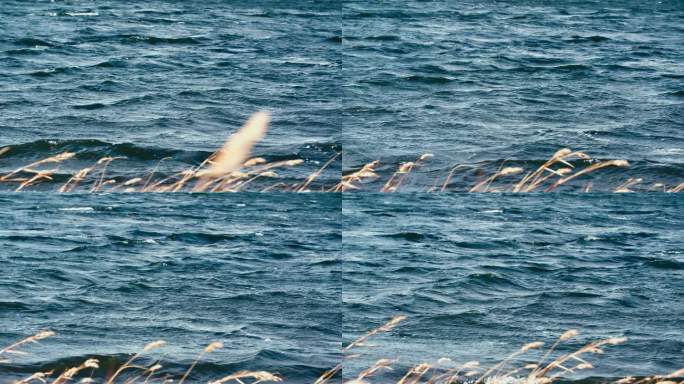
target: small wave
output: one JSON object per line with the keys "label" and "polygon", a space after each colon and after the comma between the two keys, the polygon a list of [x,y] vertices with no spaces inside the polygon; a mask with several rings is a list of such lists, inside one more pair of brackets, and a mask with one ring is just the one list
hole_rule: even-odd
{"label": "small wave", "polygon": [[6,310],[19,311],[30,310],[30,306],[24,303],[19,302],[15,301],[0,301],[0,310],[4,311]]}
{"label": "small wave", "polygon": [[14,41],[14,45],[21,46],[30,47],[41,46],[48,47],[52,47],[55,45],[54,44],[46,40],[44,40],[36,38],[24,37],[26,38],[21,38]]}
{"label": "small wave", "polygon": [[567,42],[580,43],[597,43],[601,42],[610,41],[611,39],[607,37],[598,35],[584,36],[574,35],[569,39],[564,40]]}
{"label": "small wave", "polygon": [[449,83],[457,79],[453,77],[445,76],[432,76],[416,75],[412,75],[403,78],[403,80],[411,82],[421,83],[428,84],[444,84]]}
{"label": "small wave", "polygon": [[76,67],[59,67],[57,68],[52,68],[41,70],[30,72],[26,74],[32,77],[43,78],[50,77],[56,75],[68,73]]}
{"label": "small wave", "polygon": [[414,242],[420,242],[426,240],[435,240],[439,238],[434,235],[407,231],[409,232],[401,232],[383,235],[381,236],[383,237],[395,239],[400,239],[409,241]]}
{"label": "small wave", "polygon": [[472,273],[467,276],[468,283],[473,284],[480,286],[489,288],[502,287],[513,287],[520,288],[521,286],[508,278],[502,275],[496,273],[489,272],[485,273]]}
{"label": "small wave", "polygon": [[73,109],[92,110],[99,109],[107,107],[107,105],[102,103],[98,103],[75,105],[72,106]]}
{"label": "small wave", "polygon": [[644,265],[650,267],[658,269],[671,270],[684,270],[684,262],[680,262],[676,260],[663,259],[655,258],[645,262]]}
{"label": "small wave", "polygon": [[118,35],[118,37],[122,42],[139,43],[144,43],[154,45],[197,45],[202,43],[200,39],[192,37],[181,37],[171,38],[151,36],[141,35]]}
{"label": "small wave", "polygon": [[684,97],[684,90],[677,90],[679,91],[675,91],[662,94],[665,96],[676,97],[680,98]]}
{"label": "small wave", "polygon": [[167,238],[173,241],[178,241],[186,243],[197,244],[212,244],[217,243],[223,241],[234,240],[242,237],[239,235],[234,235],[222,233],[213,233],[191,232],[186,232],[169,235]]}
{"label": "small wave", "polygon": [[4,157],[11,156],[15,156],[22,157],[26,155],[34,156],[37,154],[52,154],[65,151],[76,152],[79,159],[98,159],[107,155],[112,156],[124,156],[131,159],[144,160],[158,160],[167,157],[172,157],[178,160],[197,161],[201,161],[212,154],[208,151],[189,151],[177,149],[141,146],[131,143],[122,143],[116,144],[93,139],[71,140],[49,140],[45,139],[27,143],[11,146],[11,151]]}
{"label": "small wave", "polygon": [[94,65],[93,67],[100,68],[123,68],[127,66],[127,62],[125,60],[111,59],[110,60],[104,61]]}
{"label": "small wave", "polygon": [[401,40],[400,36],[394,35],[378,35],[376,36],[369,36],[364,38],[365,40],[376,41],[397,41]]}
{"label": "small wave", "polygon": [[59,211],[76,212],[93,212],[96,210],[92,207],[68,207],[64,208],[60,208],[58,209]]}
{"label": "small wave", "polygon": [[69,16],[75,17],[84,16],[99,16],[99,13],[95,11],[89,11],[87,12],[66,12],[65,14]]}
{"label": "small wave", "polygon": [[343,42],[343,38],[340,36],[333,36],[324,39],[325,42],[337,44],[342,44]]}

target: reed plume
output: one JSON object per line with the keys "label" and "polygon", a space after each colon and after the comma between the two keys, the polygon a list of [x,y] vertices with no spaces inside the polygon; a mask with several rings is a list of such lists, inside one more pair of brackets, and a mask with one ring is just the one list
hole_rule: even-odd
{"label": "reed plume", "polygon": [[223,176],[237,170],[247,159],[254,144],[263,138],[267,130],[271,115],[267,112],[258,112],[251,117],[243,126],[240,130],[230,137],[219,151],[215,158],[210,162],[211,166],[207,170],[199,172],[200,181],[193,191],[202,192],[206,189],[212,178]]}
{"label": "reed plume", "polygon": [[[530,384],[547,384],[557,381],[566,375],[594,368],[593,364],[588,361],[588,355],[602,354],[605,347],[620,345],[628,340],[624,337],[614,337],[593,341],[572,352],[559,355],[548,362],[560,344],[577,338],[579,331],[572,329],[561,334],[536,363],[529,363],[507,370],[506,367],[532,351],[543,351],[544,341],[528,342],[499,362],[486,369],[480,366],[479,361],[471,361],[461,364],[454,364],[450,358],[443,357],[434,362],[423,362],[410,367],[401,378],[395,381],[380,376],[383,372],[390,371],[396,360],[381,359],[357,374],[351,374],[352,379],[347,380],[345,384],[395,383],[400,384],[451,384],[463,382],[494,384],[525,383]],[[614,382],[614,384],[682,384],[681,379],[684,375],[684,368],[665,375],[656,375],[638,379],[630,376]],[[399,315],[384,325],[369,332],[358,338],[347,346],[344,351],[364,346],[370,337],[393,329],[406,318]],[[331,372],[341,372],[343,365],[325,373],[315,384],[327,383]],[[523,377],[522,372],[528,372]]]}

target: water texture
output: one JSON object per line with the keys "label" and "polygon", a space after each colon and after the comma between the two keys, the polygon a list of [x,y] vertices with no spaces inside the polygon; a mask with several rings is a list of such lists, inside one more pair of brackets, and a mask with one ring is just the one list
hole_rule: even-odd
{"label": "water texture", "polygon": [[[475,360],[490,366],[527,343],[539,340],[551,342],[568,329],[581,329],[580,338],[560,349],[566,353],[589,341],[610,336],[627,336],[630,340],[624,345],[605,348],[605,355],[590,357],[596,368],[570,377],[577,380],[588,375],[610,378],[632,375],[667,374],[684,366],[684,334],[680,325],[684,314],[684,227],[681,214],[684,201],[676,195],[617,195],[613,194],[516,196],[467,195],[356,194],[344,196],[343,287],[344,316],[343,333],[345,344],[397,314],[408,315],[407,323],[388,334],[374,338],[364,357],[351,361],[344,375],[349,376],[380,358],[400,358],[393,375],[402,375],[411,365],[447,357],[458,363]],[[536,362],[534,353],[512,367]]]}
{"label": "water texture", "polygon": [[[342,86],[345,100],[343,114],[344,167],[349,171],[378,158],[383,162],[379,170],[386,175],[395,171],[400,162],[413,161],[424,152],[435,153],[435,157],[415,173],[403,189],[423,190],[439,179],[443,181],[451,166],[465,164],[495,172],[503,159],[511,166],[536,167],[561,147],[578,148],[600,159],[626,159],[632,163],[631,170],[606,174],[608,184],[619,185],[630,176],[641,177],[650,182],[680,183],[684,170],[684,117],[682,79],[684,75],[684,7],[681,1],[640,2],[636,1],[398,1],[346,1],[343,8]],[[453,190],[474,185],[471,179],[456,180]],[[366,189],[380,189],[384,179]]]}
{"label": "water texture", "polygon": [[[288,175],[300,178],[314,170],[340,150],[339,105],[337,101],[340,60],[340,6],[333,2],[298,1],[202,2],[170,1],[78,1],[32,2],[7,0],[0,8],[0,147],[10,145],[14,148],[0,159],[0,173],[63,151],[75,151],[82,162],[62,165],[60,173],[72,173],[105,156],[126,156],[111,165],[112,176],[132,176],[154,167],[161,158],[170,157],[159,170],[162,175],[197,165],[221,145],[224,139],[257,110],[269,109],[274,117],[268,136],[254,151],[272,161],[300,158],[307,162]],[[322,178],[339,179],[339,164],[334,164]]]}
{"label": "water texture", "polygon": [[158,355],[167,372],[181,374],[203,348],[213,341],[222,341],[226,347],[207,356],[197,367],[191,382],[206,382],[243,369],[259,369],[279,373],[293,383],[309,383],[340,360],[341,295],[339,253],[341,248],[340,199],[332,195],[294,195],[282,200],[278,195],[245,194],[235,195],[82,195],[0,194],[0,345],[4,346],[44,329],[54,330],[58,336],[23,349],[31,354],[12,357],[12,364],[0,364],[0,378],[3,383],[49,369],[63,370],[92,356],[101,359],[101,376],[149,343],[162,338],[170,344]]}

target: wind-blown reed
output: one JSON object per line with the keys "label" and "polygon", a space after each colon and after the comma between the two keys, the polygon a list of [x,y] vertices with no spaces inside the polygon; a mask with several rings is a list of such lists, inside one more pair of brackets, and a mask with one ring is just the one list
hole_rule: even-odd
{"label": "wind-blown reed", "polygon": [[[304,163],[303,159],[280,160],[269,162],[261,157],[250,157],[253,146],[266,135],[270,118],[268,112],[257,112],[237,132],[230,136],[222,147],[196,166],[176,171],[172,175],[154,179],[160,163],[169,158],[164,158],[146,174],[127,178],[107,177],[108,165],[122,157],[102,157],[92,165],[79,170],[56,189],[62,193],[79,191],[96,192],[237,192],[241,191],[332,192],[377,191],[389,193],[398,192],[405,188],[415,171],[425,166],[434,155],[430,153],[423,154],[417,160],[400,163],[394,171],[385,181],[377,170],[381,165],[380,159],[339,175],[339,182],[333,185],[315,184],[325,170],[341,161],[342,153],[336,153],[319,168],[300,180],[281,181],[277,171],[298,166]],[[527,193],[532,192],[553,192],[573,183],[582,185],[581,191],[591,192],[594,186],[591,176],[607,168],[628,169],[631,163],[623,159],[602,160],[593,158],[585,152],[563,148],[554,153],[548,160],[535,169],[528,170],[519,166],[504,166],[507,161],[502,161],[495,173],[475,166],[464,164],[453,166],[447,174],[438,176],[433,185],[423,188],[423,192],[446,192],[450,191]],[[78,157],[78,153],[63,152],[18,168],[0,176],[0,185],[11,185],[14,191],[25,191],[38,184],[53,181],[59,164]],[[684,190],[684,182],[672,185],[656,182],[647,187],[643,177],[629,177],[623,182],[607,189],[614,192],[652,191],[667,192],[680,192]],[[482,173],[475,182],[455,182],[456,176],[469,170]],[[12,147],[2,147],[0,151],[0,160],[12,152]],[[53,167],[43,170],[48,163]],[[383,185],[378,189],[373,189],[378,184]]]}
{"label": "wind-blown reed", "polygon": [[[345,371],[345,362],[362,357],[370,339],[380,334],[391,332],[405,320],[406,316],[395,316],[384,324],[360,336],[342,348],[343,361],[320,376],[313,384],[329,384],[343,382],[347,384],[452,384],[459,383],[482,384],[549,384],[565,378],[572,374],[594,368],[595,357],[604,353],[605,349],[628,342],[627,337],[612,337],[591,341],[570,352],[557,354],[558,347],[563,343],[577,340],[581,333],[575,329],[566,330],[546,349],[544,341],[534,341],[523,345],[499,362],[490,366],[483,366],[476,360],[458,363],[446,356],[432,362],[428,361],[414,364],[398,379],[389,379],[385,373],[393,370],[399,359],[380,358],[369,367],[358,372]],[[176,376],[163,373],[163,363],[157,359],[145,365],[139,362],[141,357],[165,346],[166,341],[160,340],[150,343],[107,376],[96,376],[100,363],[97,359],[89,358],[79,365],[61,371],[36,372],[14,384],[42,383],[61,384],[76,380],[81,383],[131,384],[142,383],[175,383],[182,384],[189,381],[194,367],[205,355],[225,347],[221,342],[213,342],[203,350],[182,375]],[[244,370],[208,381],[209,384],[287,382],[287,378],[265,371],[248,371]],[[612,384],[684,384],[684,368],[667,374],[634,377],[630,376],[612,381]],[[57,335],[50,331],[44,331],[14,343],[0,350],[0,364],[11,364],[10,355],[19,356],[28,354],[20,348]]]}
{"label": "wind-blown reed", "polygon": [[[76,172],[65,182],[57,188],[58,192],[64,193],[78,191],[95,192],[178,192],[182,191],[203,192],[236,192],[251,189],[256,179],[279,179],[278,170],[295,167],[304,163],[304,159],[281,160],[270,162],[261,157],[250,157],[254,145],[266,135],[270,118],[269,113],[261,111],[255,114],[216,151],[197,166],[177,171],[172,176],[155,179],[155,174],[160,163],[169,158],[164,158],[147,174],[124,179],[107,177],[108,165],[124,157],[102,157],[93,164]],[[47,164],[59,164],[78,157],[78,152],[63,152],[47,158],[33,162],[0,176],[0,184],[16,186],[11,189],[18,192],[46,181],[51,181],[58,168],[40,169]],[[314,181],[333,163],[340,161],[340,153],[336,153],[324,165],[301,180],[293,183],[276,182],[255,190],[276,190],[294,192],[326,191],[326,186],[314,186]],[[0,156],[11,154],[12,147],[2,147],[0,151]]]}
{"label": "wind-blown reed", "polygon": [[[525,344],[501,361],[489,367],[482,366],[478,360],[458,363],[445,356],[433,362],[420,362],[412,366],[397,380],[390,379],[382,373],[392,371],[398,360],[385,358],[379,359],[369,367],[359,372],[350,372],[345,370],[345,362],[363,356],[363,350],[370,338],[379,334],[390,332],[407,318],[403,316],[396,316],[381,326],[370,331],[346,345],[343,349],[345,361],[324,374],[315,384],[325,384],[330,382],[335,373],[343,371],[347,379],[344,384],[394,383],[399,384],[452,384],[456,383],[487,384],[547,384],[563,379],[574,373],[594,368],[592,357],[604,353],[605,348],[619,345],[627,342],[627,337],[612,337],[588,342],[578,349],[568,353],[556,353],[558,346],[562,343],[577,339],[580,334],[578,330],[572,329],[561,334],[550,347],[544,350],[545,342],[536,341]],[[627,377],[614,381],[613,384],[684,384],[684,368],[664,375],[655,375],[637,378]],[[538,357],[524,357],[537,350]]]}

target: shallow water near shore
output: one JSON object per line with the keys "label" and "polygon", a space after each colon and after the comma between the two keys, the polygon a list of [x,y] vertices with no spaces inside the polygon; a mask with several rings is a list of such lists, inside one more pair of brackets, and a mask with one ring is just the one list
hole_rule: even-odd
{"label": "shallow water near shore", "polygon": [[280,374],[292,383],[308,383],[339,362],[341,329],[339,252],[341,248],[340,197],[332,194],[288,195],[286,199],[277,194],[207,195],[203,194],[145,195],[66,195],[27,193],[23,194],[0,194],[0,265],[0,343],[3,347],[46,328],[59,335],[22,349],[30,355],[11,356],[12,364],[0,364],[2,382],[29,376],[33,372],[51,369],[63,370],[93,356],[101,360],[100,376],[151,342],[163,338],[169,345],[151,356],[162,359],[165,371],[181,375],[200,351],[213,341],[224,342],[225,348],[207,355],[197,367],[191,382],[206,382],[243,369],[260,369]]}
{"label": "shallow water near shore", "polygon": [[[615,336],[628,336],[626,344],[605,348],[605,354],[590,356],[590,361],[596,368],[568,377],[574,380],[590,377],[615,378],[631,375],[667,374],[684,366],[684,333],[680,325],[684,314],[684,243],[683,198],[670,194],[634,195],[607,194],[514,196],[508,195],[353,194],[344,196],[343,265],[344,339],[346,343],[400,313],[409,318],[392,332],[374,337],[369,348],[357,349],[366,355],[348,362],[345,377],[368,367],[379,358],[399,359],[388,378],[401,377],[411,365],[447,357],[458,363],[476,360],[489,367],[527,343],[539,340],[551,343],[569,328],[582,331],[576,341],[561,345],[560,351],[569,352],[592,340]],[[532,353],[511,364],[511,369],[536,361]]]}

